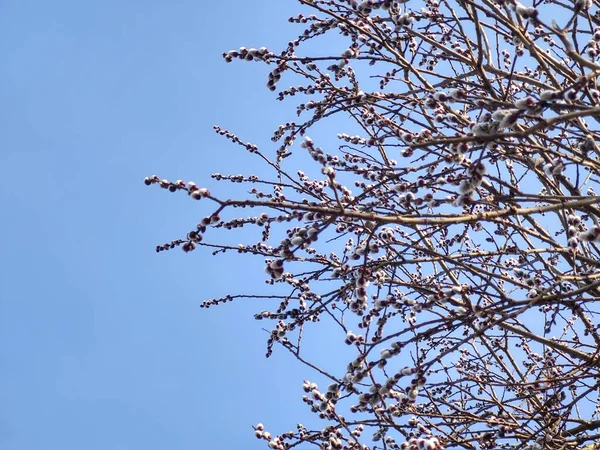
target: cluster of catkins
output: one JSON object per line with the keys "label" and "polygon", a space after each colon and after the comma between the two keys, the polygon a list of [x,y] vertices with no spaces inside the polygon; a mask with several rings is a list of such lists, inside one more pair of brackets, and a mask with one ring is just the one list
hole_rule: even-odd
{"label": "cluster of catkins", "polygon": [[567,235],[568,237],[567,246],[576,250],[581,242],[600,242],[600,225],[596,223],[589,229],[584,225],[580,216],[569,214],[567,217]]}
{"label": "cluster of catkins", "polygon": [[152,184],[158,184],[161,188],[169,190],[171,192],[176,192],[182,190],[187,191],[190,197],[197,200],[210,196],[210,191],[205,188],[199,188],[195,183],[191,181],[187,183],[182,180],[178,180],[175,182],[170,182],[165,179],[161,179],[156,175],[144,178],[144,183],[148,186]]}

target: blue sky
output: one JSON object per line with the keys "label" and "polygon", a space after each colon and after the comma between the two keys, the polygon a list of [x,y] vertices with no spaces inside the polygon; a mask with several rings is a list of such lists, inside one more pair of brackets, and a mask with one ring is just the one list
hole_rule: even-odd
{"label": "blue sky", "polygon": [[200,300],[233,292],[261,291],[264,275],[257,260],[222,257],[215,261],[205,253],[154,252],[154,246],[184,235],[208,211],[186,197],[143,186],[143,177],[154,174],[174,180],[178,178],[212,186],[209,173],[251,171],[255,161],[212,132],[213,123],[235,130],[243,139],[265,144],[283,117],[293,117],[293,105],[281,107],[265,87],[267,68],[258,64],[222,62],[221,52],[241,46],[267,46],[279,51],[297,31],[286,22],[289,15],[300,11],[294,1],[245,2],[152,1],[104,2],[3,0],[0,4],[1,100],[0,167],[0,201],[3,206],[0,288],[0,447],[4,450],[137,449],[266,448],[252,436],[251,425],[262,420],[272,432],[284,432],[306,413],[301,402],[301,381],[308,372],[280,351],[271,360],[264,360],[266,334],[251,316],[268,305],[247,301],[210,310],[199,309]]}
{"label": "blue sky", "polygon": [[[302,379],[320,380],[281,351],[265,361],[266,323],[253,320],[253,314],[273,305],[263,301],[241,301],[208,310],[199,309],[201,300],[222,295],[265,292],[263,267],[259,259],[230,256],[210,257],[206,251],[154,253],[155,246],[185,235],[202,217],[212,212],[208,202],[192,202],[188,197],[144,186],[143,178],[155,173],[170,180],[193,180],[224,197],[241,193],[209,179],[211,172],[261,174],[264,168],[252,157],[213,132],[216,123],[274,152],[270,134],[280,123],[295,118],[294,102],[282,105],[265,86],[268,69],[263,64],[222,61],[221,53],[230,49],[266,46],[278,52],[299,30],[286,19],[302,10],[295,0],[206,2],[195,0],[106,0],[102,2],[0,0],[0,124],[0,203],[3,207],[0,279],[0,450],[95,450],[232,448],[265,449],[264,443],[253,438],[251,425],[261,421],[274,434],[290,430],[298,420],[308,424],[314,421],[300,400]],[[318,365],[343,371],[347,359],[332,347],[325,322],[305,335]],[[338,132],[356,131],[338,126],[337,118],[330,118],[310,134],[325,139]],[[302,48],[338,56],[344,47],[328,52],[321,39]],[[355,64],[362,81],[367,69]],[[317,166],[297,167],[309,173]],[[239,242],[250,241],[244,231]]]}

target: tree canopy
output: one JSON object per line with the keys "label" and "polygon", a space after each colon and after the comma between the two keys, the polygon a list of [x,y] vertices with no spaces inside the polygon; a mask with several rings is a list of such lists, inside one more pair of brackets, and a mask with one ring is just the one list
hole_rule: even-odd
{"label": "tree canopy", "polygon": [[[297,116],[279,126],[266,149],[216,125],[214,131],[257,158],[265,169],[261,174],[213,174],[213,180],[241,185],[237,197],[225,197],[191,181],[147,177],[144,182],[209,203],[211,212],[184,236],[157,247],[157,252],[178,248],[216,254],[238,251],[265,267],[267,286],[261,297],[274,302],[270,311],[257,311],[255,318],[272,323],[267,343],[267,357],[277,345],[313,369],[328,387],[306,380],[304,401],[323,425],[313,429],[298,424],[295,431],[272,435],[259,423],[254,433],[272,449],[319,447],[324,450],[408,449],[412,450],[471,449],[571,449],[600,447],[600,316],[600,168],[598,140],[600,136],[600,1],[534,0],[530,7],[511,0],[300,0],[302,13],[289,19],[301,32],[280,51],[243,47],[223,53],[224,61],[256,61],[269,67],[267,86],[279,99],[297,103]],[[352,354],[346,367],[324,368],[312,363],[302,344],[304,329],[312,322],[335,329]],[[203,308],[258,295],[225,291],[223,297],[204,301]],[[340,142],[309,137],[322,124]],[[260,230],[235,234],[237,228]],[[237,242],[255,234],[256,241]]]}

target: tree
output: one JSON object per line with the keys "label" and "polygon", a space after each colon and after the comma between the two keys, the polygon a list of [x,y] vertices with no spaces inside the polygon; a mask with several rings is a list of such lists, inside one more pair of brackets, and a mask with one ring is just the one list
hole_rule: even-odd
{"label": "tree", "polygon": [[[278,344],[331,383],[324,389],[307,380],[304,401],[322,420],[323,426],[272,436],[257,424],[254,432],[273,449],[304,448],[309,443],[324,449],[553,449],[600,448],[600,257],[599,160],[600,86],[600,10],[598,1],[534,0],[532,7],[510,0],[299,0],[306,12],[289,19],[303,30],[281,53],[244,47],[222,54],[225,60],[261,61],[271,68],[266,86],[281,99],[300,98],[297,121],[283,123],[272,136],[277,151],[266,151],[217,126],[215,131],[260,159],[270,176],[213,174],[215,180],[251,186],[237,198],[223,198],[193,183],[148,177],[144,183],[187,193],[193,199],[211,203],[213,212],[184,237],[156,248],[158,252],[180,246],[186,253],[200,247],[215,254],[231,252],[256,256],[265,266],[274,310],[257,312],[256,319],[273,321],[266,357]],[[303,331],[310,321],[341,330],[338,334],[352,352],[347,366],[327,370],[311,363],[302,346]],[[212,229],[231,230],[258,226],[260,240],[238,245],[233,235],[227,243],[210,242]],[[333,124],[334,116],[346,119],[338,144],[322,146],[308,135],[321,124]],[[252,295],[243,293],[205,301],[203,308]],[[296,85],[280,88],[284,76]],[[250,211],[238,218],[240,208]]]}

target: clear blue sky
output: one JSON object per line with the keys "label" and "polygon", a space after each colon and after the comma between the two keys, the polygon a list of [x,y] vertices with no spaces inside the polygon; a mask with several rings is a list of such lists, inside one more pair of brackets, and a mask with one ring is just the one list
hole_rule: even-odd
{"label": "clear blue sky", "polygon": [[[264,442],[254,439],[251,426],[261,420],[273,434],[292,429],[297,421],[314,422],[301,401],[303,378],[320,381],[281,350],[265,361],[266,323],[253,320],[253,314],[270,306],[262,301],[243,301],[209,310],[199,309],[201,300],[230,293],[265,292],[263,267],[257,258],[211,258],[206,251],[154,253],[154,246],[184,235],[208,212],[206,203],[143,185],[143,178],[154,173],[171,180],[193,180],[227,197],[227,185],[211,182],[209,173],[262,173],[256,160],[214,133],[211,126],[219,124],[268,149],[272,131],[282,122],[295,119],[295,104],[281,105],[266,87],[268,67],[255,63],[224,63],[220,53],[243,46],[281,50],[300,28],[287,23],[288,16],[303,11],[296,1],[106,0],[99,2],[68,0],[0,0],[0,203],[2,207],[0,263],[0,450],[111,450],[266,449]],[[331,339],[324,324],[306,335],[312,348],[319,348],[315,361],[343,372],[347,360],[330,350]],[[355,130],[340,128],[328,119],[323,137]],[[309,46],[322,54],[340,54],[344,47],[328,52],[321,39]],[[297,167],[308,172],[315,166]]]}
{"label": "clear blue sky", "polygon": [[214,259],[198,252],[187,255],[177,251],[155,255],[154,246],[185,234],[206,212],[201,204],[142,184],[145,175],[204,182],[210,173],[250,171],[254,161],[211,131],[214,123],[236,130],[243,139],[265,144],[285,114],[265,85],[267,68],[257,63],[224,64],[220,54],[228,49],[265,45],[278,51],[296,34],[286,17],[301,10],[292,0],[207,2],[194,0],[106,1],[101,2],[4,0],[0,2],[0,123],[0,200],[3,212],[0,224],[0,448],[4,450],[139,449],[266,448],[252,436],[251,424],[261,420],[274,432],[287,431],[306,411],[300,399],[303,370],[281,351],[268,361],[264,357],[266,335],[251,315],[265,305],[240,303],[207,311],[199,308],[200,300],[230,292],[260,291],[264,275],[256,260]]}

